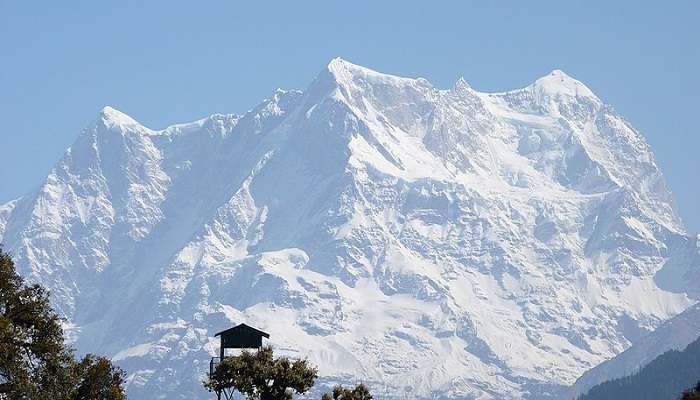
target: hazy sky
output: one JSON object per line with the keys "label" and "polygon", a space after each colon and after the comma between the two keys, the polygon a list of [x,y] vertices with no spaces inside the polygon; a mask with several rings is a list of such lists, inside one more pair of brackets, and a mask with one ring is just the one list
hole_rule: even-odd
{"label": "hazy sky", "polygon": [[120,109],[151,128],[161,128],[173,123],[193,120],[215,112],[243,113],[278,88],[304,88],[331,58],[338,56],[387,73],[428,78],[436,87],[447,88],[461,75],[478,91],[495,91],[522,87],[558,67],[583,82],[625,116],[649,141],[674,193],[682,215],[690,231],[700,231],[700,155],[700,131],[697,126],[700,89],[700,1],[509,1],[451,2],[369,1],[290,1],[245,3],[232,1],[56,1],[0,0],[0,203],[20,196],[41,184],[43,177],[105,104]]}

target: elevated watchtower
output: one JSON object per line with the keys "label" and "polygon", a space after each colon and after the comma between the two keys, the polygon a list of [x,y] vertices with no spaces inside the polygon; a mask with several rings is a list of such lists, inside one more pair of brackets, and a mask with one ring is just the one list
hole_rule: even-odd
{"label": "elevated watchtower", "polygon": [[[212,357],[210,364],[210,376],[213,375],[217,367],[226,356],[226,349],[258,349],[262,347],[262,338],[269,339],[270,335],[267,333],[242,323],[238,325],[215,334],[215,337],[220,337],[221,342],[220,347],[219,357]],[[232,399],[234,394],[228,390],[223,392],[226,399]],[[217,398],[221,399],[221,393],[217,393]]]}
{"label": "elevated watchtower", "polygon": [[225,349],[258,349],[262,347],[262,337],[269,339],[270,335],[267,333],[242,323],[238,325],[215,334],[215,337],[221,336],[220,355],[221,360],[225,357]]}

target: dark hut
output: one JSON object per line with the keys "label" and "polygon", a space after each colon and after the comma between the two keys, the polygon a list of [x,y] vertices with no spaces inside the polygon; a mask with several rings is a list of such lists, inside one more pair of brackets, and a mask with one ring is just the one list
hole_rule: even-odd
{"label": "dark hut", "polygon": [[221,337],[220,357],[223,358],[225,355],[225,349],[245,349],[262,348],[262,337],[269,339],[270,335],[267,333],[242,323],[236,326],[214,334]]}
{"label": "dark hut", "polygon": [[270,335],[267,333],[242,323],[236,326],[214,334],[221,338],[219,357],[213,357],[210,362],[210,375],[213,374],[216,368],[226,355],[226,349],[258,349],[262,347],[262,341],[263,337],[269,339]]}

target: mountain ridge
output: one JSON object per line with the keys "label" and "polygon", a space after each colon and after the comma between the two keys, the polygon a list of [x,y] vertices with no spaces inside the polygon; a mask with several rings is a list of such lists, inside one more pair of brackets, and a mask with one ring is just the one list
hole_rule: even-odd
{"label": "mountain ridge", "polygon": [[0,208],[0,241],[14,254],[22,274],[48,286],[79,350],[110,354],[129,371],[129,396],[147,398],[157,386],[163,395],[187,400],[203,394],[199,381],[216,346],[212,333],[242,320],[270,332],[277,350],[304,357],[319,365],[324,385],[355,378],[367,381],[383,399],[410,393],[415,397],[549,398],[591,367],[629,347],[636,338],[696,303],[696,293],[676,281],[661,285],[654,280],[659,271],[691,266],[664,267],[687,237],[663,178],[643,137],[581,83],[556,71],[524,88],[502,93],[479,93],[460,80],[449,90],[435,89],[427,80],[393,77],[336,58],[304,91],[279,91],[243,115],[217,115],[155,131],[145,127],[123,113],[107,107],[50,172],[40,190]]}

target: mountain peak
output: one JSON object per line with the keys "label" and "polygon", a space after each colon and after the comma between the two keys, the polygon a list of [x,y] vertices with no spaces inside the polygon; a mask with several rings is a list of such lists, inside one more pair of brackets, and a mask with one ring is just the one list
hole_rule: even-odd
{"label": "mountain peak", "polygon": [[354,64],[337,56],[329,62],[327,66],[327,71],[334,77],[336,81],[344,81],[357,76],[389,76],[359,65]]}
{"label": "mountain peak", "polygon": [[138,125],[138,123],[132,118],[126,114],[110,106],[106,106],[100,111],[99,118],[106,126],[110,127],[117,126],[121,126]]}
{"label": "mountain peak", "polygon": [[327,68],[331,73],[349,72],[364,73],[370,73],[381,74],[368,68],[355,64],[344,59],[340,57],[334,58],[328,63]]}
{"label": "mountain peak", "polygon": [[559,69],[554,69],[548,74],[536,80],[532,86],[547,93],[555,94],[563,94],[575,97],[580,96],[597,98],[593,92],[582,83]]}
{"label": "mountain peak", "polygon": [[548,75],[552,76],[561,77],[562,79],[566,78],[573,79],[568,75],[563,71],[564,70],[559,69],[554,69]]}
{"label": "mountain peak", "polygon": [[454,89],[459,90],[471,89],[471,85],[463,78],[465,77],[460,77],[455,83],[453,86]]}
{"label": "mountain peak", "polygon": [[345,67],[347,65],[356,66],[340,57],[335,57],[328,63],[327,67],[329,71],[337,70],[337,69]]}
{"label": "mountain peak", "polygon": [[343,84],[350,84],[354,81],[360,81],[401,86],[407,83],[412,83],[421,79],[406,78],[379,72],[363,66],[352,63],[338,56],[329,62],[326,69],[336,83]]}

